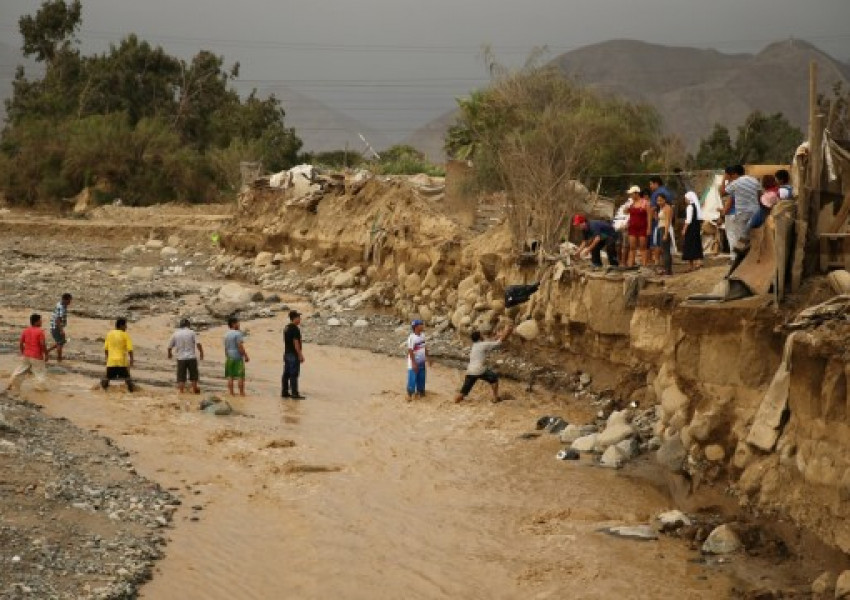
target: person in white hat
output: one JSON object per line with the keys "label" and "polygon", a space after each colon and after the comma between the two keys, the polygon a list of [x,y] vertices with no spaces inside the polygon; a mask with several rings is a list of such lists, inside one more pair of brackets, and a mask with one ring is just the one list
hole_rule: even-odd
{"label": "person in white hat", "polygon": [[632,200],[629,210],[629,224],[628,228],[629,248],[629,256],[626,264],[629,268],[635,266],[638,252],[640,252],[641,264],[645,268],[648,264],[648,239],[650,232],[650,218],[651,208],[648,193],[642,192],[640,188],[635,185],[628,190]]}

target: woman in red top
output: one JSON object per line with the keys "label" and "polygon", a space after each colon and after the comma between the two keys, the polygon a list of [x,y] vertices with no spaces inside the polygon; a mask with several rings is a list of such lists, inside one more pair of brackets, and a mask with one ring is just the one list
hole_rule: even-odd
{"label": "woman in red top", "polygon": [[649,193],[645,190],[641,192],[637,191],[632,192],[632,206],[628,209],[629,215],[628,231],[629,241],[629,254],[627,264],[630,267],[635,265],[636,255],[638,248],[640,252],[642,266],[647,266],[648,262],[647,243],[650,226],[649,210],[650,210],[649,198]]}

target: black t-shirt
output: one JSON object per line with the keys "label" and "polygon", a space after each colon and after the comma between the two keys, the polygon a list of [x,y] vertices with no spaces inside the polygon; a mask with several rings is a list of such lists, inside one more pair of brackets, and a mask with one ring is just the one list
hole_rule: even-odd
{"label": "black t-shirt", "polygon": [[285,327],[283,335],[284,339],[284,353],[287,354],[297,355],[298,353],[294,341],[297,339],[300,343],[301,339],[301,335],[299,327],[292,322]]}

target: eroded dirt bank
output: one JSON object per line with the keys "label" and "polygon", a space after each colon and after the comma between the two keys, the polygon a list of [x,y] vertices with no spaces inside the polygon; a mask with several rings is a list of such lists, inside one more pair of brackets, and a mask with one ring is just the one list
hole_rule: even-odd
{"label": "eroded dirt bank", "polygon": [[[668,479],[651,460],[639,459],[620,471],[599,469],[591,453],[576,463],[554,461],[559,436],[524,437],[542,414],[559,414],[572,423],[593,423],[600,408],[587,393],[510,384],[508,401],[496,406],[486,403],[488,390],[478,389],[469,404],[455,407],[450,398],[462,379],[459,371],[439,366],[431,374],[432,395],[424,402],[406,404],[400,394],[404,367],[397,349],[405,334],[394,318],[398,285],[364,263],[345,262],[308,244],[286,256],[222,255],[208,240],[218,226],[203,228],[194,240],[177,226],[156,231],[122,229],[120,221],[101,217],[109,236],[81,243],[72,224],[34,235],[27,229],[4,238],[3,300],[0,304],[0,344],[8,350],[32,307],[48,313],[60,288],[68,287],[78,299],[72,309],[70,362],[52,377],[54,391],[41,397],[24,390],[49,413],[106,435],[128,451],[137,470],[180,499],[165,555],[142,597],[320,597],[559,597],[717,598],[762,593],[803,593],[823,568],[843,569],[842,557],[821,553],[793,528],[786,532],[745,523],[747,553],[707,560],[698,552],[700,533],[645,542],[616,538],[598,532],[603,527],[644,524],[678,502],[705,528],[731,517],[721,495],[690,496],[686,479],[682,495],[670,498]],[[539,319],[540,336],[533,343],[516,340],[498,357],[504,369],[524,378],[532,373],[572,375],[576,368],[594,372],[596,386],[616,388],[619,396],[650,406],[658,376],[654,371],[656,335],[644,336],[641,349],[629,342],[632,327],[663,334],[672,328],[667,295],[643,294],[628,319],[611,307],[611,317],[590,324],[592,302],[620,302],[623,281],[568,273],[554,287],[563,293],[556,330],[539,301],[523,309]],[[199,412],[172,391],[164,347],[175,318],[186,313],[202,324],[210,355],[202,366],[206,389],[221,390],[220,316],[238,303],[247,319],[251,399],[233,401],[238,415],[219,419]],[[304,327],[308,342],[321,341],[332,346],[309,345],[302,388],[311,396],[302,404],[282,403],[277,397],[283,306],[310,306],[297,292],[307,292],[314,305]],[[102,338],[116,313],[130,315],[144,393],[130,396],[117,389],[106,396],[92,387],[102,365]],[[492,325],[503,314],[494,282],[503,269],[488,261],[466,272],[463,286],[457,280],[466,262],[440,273],[445,297],[474,289],[476,297],[460,330],[494,310]],[[441,354],[457,362],[464,349],[436,299],[433,336]],[[218,271],[263,282],[250,298],[236,299],[226,293]],[[391,358],[333,347],[353,343],[396,355]],[[14,356],[0,355],[0,376],[13,367]],[[332,285],[343,273],[355,279],[351,288]],[[421,288],[418,301],[402,290],[402,303],[422,302]],[[717,468],[717,483],[725,482],[729,471]],[[399,278],[398,264],[380,267]],[[316,254],[304,262],[304,248]]]}
{"label": "eroded dirt bank", "polygon": [[[791,520],[837,549],[850,551],[846,496],[850,474],[847,464],[847,396],[846,349],[841,346],[841,323],[812,326],[808,336],[793,343],[789,409],[772,450],[759,449],[746,441],[777,368],[788,331],[781,329],[800,309],[831,297],[827,285],[815,279],[777,310],[768,297],[757,297],[716,305],[692,305],[685,300],[690,294],[709,291],[725,272],[723,265],[662,281],[644,275],[591,273],[551,261],[518,261],[506,226],[498,225],[479,235],[442,210],[443,199],[421,194],[417,184],[372,180],[355,189],[330,189],[306,209],[294,191],[254,190],[244,195],[223,239],[230,254],[213,262],[217,270],[262,283],[309,290],[314,303],[335,316],[364,305],[382,306],[403,317],[422,316],[437,328],[465,333],[473,328],[488,332],[507,318],[528,324],[526,342],[515,345],[510,353],[539,368],[538,375],[558,385],[574,370],[590,371],[597,384],[613,388],[616,406],[632,400],[642,406],[658,405],[660,418],[655,430],[667,467],[686,476],[695,488],[706,483],[730,484],[741,505]],[[502,298],[507,285],[541,281],[541,289],[526,306],[505,310]],[[309,280],[293,280],[292,265],[315,273]],[[280,268],[263,258],[277,258]]]}

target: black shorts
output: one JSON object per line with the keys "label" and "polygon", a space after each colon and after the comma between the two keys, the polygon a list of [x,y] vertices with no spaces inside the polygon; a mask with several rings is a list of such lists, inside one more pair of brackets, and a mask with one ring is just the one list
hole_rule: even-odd
{"label": "black shorts", "polygon": [[498,383],[498,375],[490,369],[486,369],[481,375],[466,375],[460,392],[461,395],[466,396],[469,394],[476,382],[480,379],[488,383],[493,384]]}
{"label": "black shorts", "polygon": [[125,379],[130,379],[129,367],[117,366],[106,367],[106,379],[110,380]]}
{"label": "black shorts", "polygon": [[187,373],[188,375],[188,380],[196,383],[199,379],[198,361],[196,359],[177,360],[177,383],[185,383],[187,380]]}

